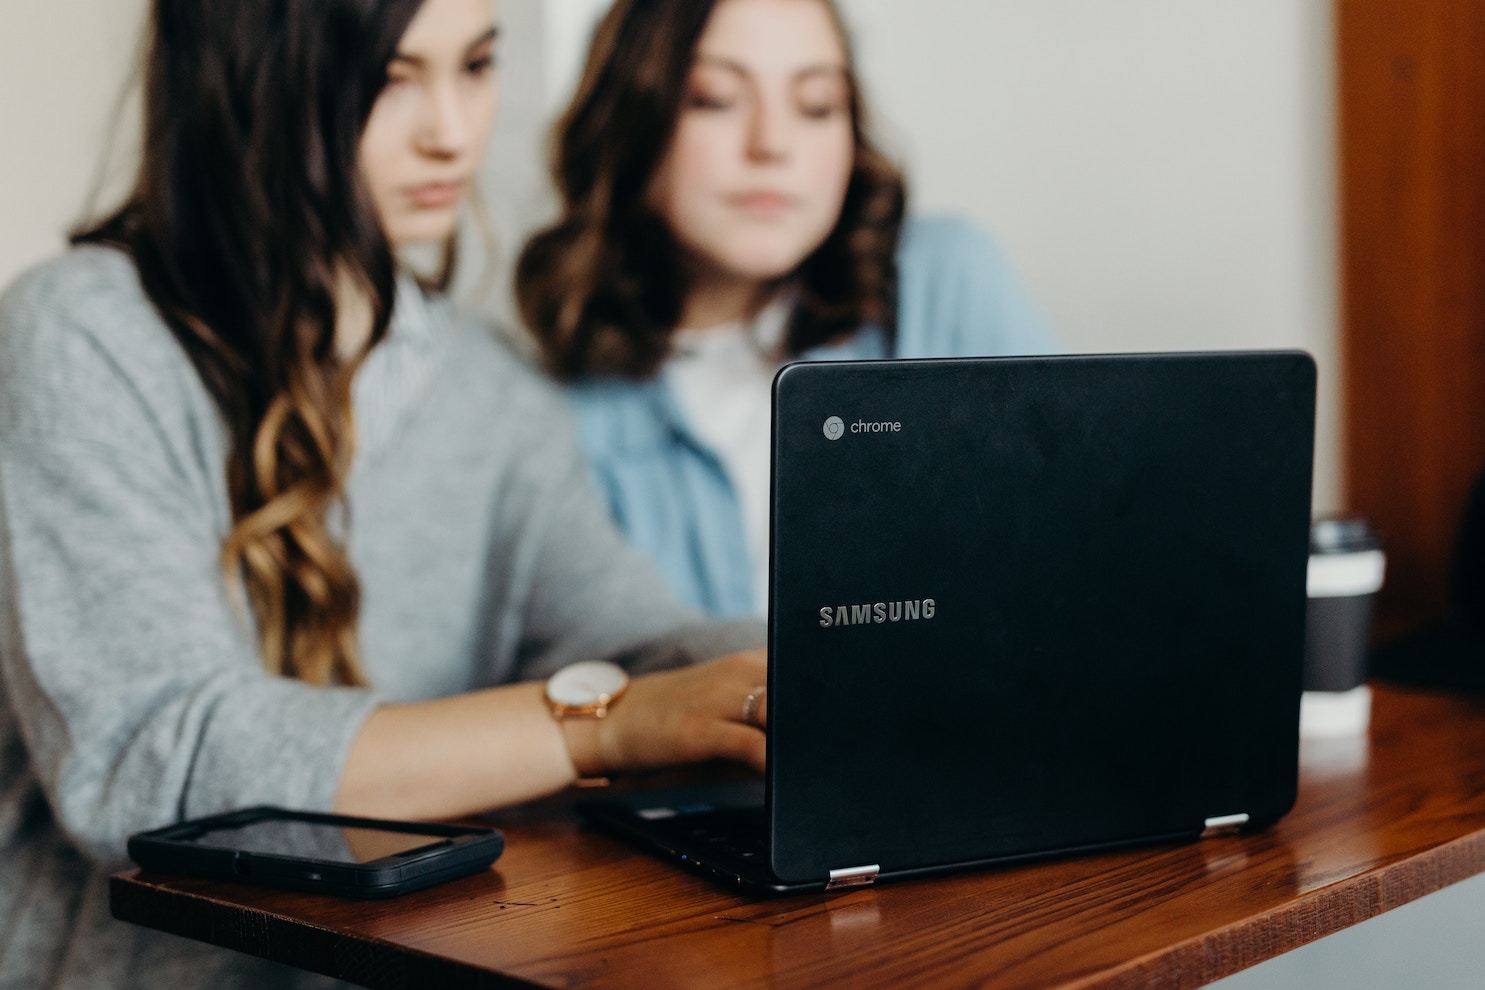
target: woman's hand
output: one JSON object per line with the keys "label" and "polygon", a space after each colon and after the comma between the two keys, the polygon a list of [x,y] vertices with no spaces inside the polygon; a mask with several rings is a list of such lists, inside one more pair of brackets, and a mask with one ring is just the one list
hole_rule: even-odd
{"label": "woman's hand", "polygon": [[767,697],[748,698],[766,684],[766,654],[760,649],[687,668],[636,677],[604,718],[552,719],[541,682],[527,682],[423,701],[384,705],[371,714],[357,734],[339,784],[334,806],[336,812],[374,817],[421,819],[456,818],[550,794],[571,783],[574,769],[583,777],[696,763],[719,758],[739,761],[764,770]]}
{"label": "woman's hand", "polygon": [[684,668],[636,677],[604,718],[595,720],[568,719],[562,723],[570,755],[580,774],[593,775],[660,768],[721,758],[746,763],[761,773],[765,766],[767,699],[763,689],[767,681],[766,651],[755,650]]}

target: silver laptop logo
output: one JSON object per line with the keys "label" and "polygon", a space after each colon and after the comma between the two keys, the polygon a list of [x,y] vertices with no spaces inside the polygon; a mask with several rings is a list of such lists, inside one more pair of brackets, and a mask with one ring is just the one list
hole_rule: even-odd
{"label": "silver laptop logo", "polygon": [[824,423],[823,431],[826,438],[833,441],[838,439],[844,434],[844,423],[838,416],[831,416]]}
{"label": "silver laptop logo", "polygon": [[924,620],[933,619],[936,613],[935,599],[927,598],[918,600],[828,606],[818,609],[819,625],[823,628],[841,626]]}

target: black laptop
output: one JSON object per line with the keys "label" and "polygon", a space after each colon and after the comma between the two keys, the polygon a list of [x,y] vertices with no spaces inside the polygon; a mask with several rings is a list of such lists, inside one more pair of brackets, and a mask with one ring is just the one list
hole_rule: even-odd
{"label": "black laptop", "polygon": [[672,791],[617,794],[584,804],[586,816],[731,886],[758,893],[821,890],[1031,858],[1260,828],[1283,816],[1295,800],[1315,397],[1315,364],[1299,351],[799,363],[782,369],[774,382],[768,768],[764,780]]}

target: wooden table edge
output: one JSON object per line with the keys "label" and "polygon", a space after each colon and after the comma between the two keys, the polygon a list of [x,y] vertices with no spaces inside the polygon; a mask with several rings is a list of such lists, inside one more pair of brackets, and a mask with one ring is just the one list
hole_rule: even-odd
{"label": "wooden table edge", "polygon": [[[265,909],[246,906],[200,893],[176,890],[166,891],[139,878],[139,869],[110,876],[110,911],[115,919],[255,956],[266,960],[374,988],[463,987],[534,987],[542,985],[379,938],[350,933]],[[362,951],[348,951],[348,944],[353,944]]]}
{"label": "wooden table edge", "polygon": [[[1485,874],[1485,834],[1484,830],[1446,842],[1374,870],[1346,877],[1308,892],[1279,907],[1130,960],[1118,966],[1059,984],[1056,990],[1135,990],[1156,985],[1174,990],[1198,988],[1364,922],[1474,876]],[[1248,938],[1244,934],[1258,928],[1284,936],[1281,940]],[[1366,888],[1365,896],[1359,896],[1356,888]]]}
{"label": "wooden table edge", "polygon": [[[1058,985],[1063,990],[1119,990],[1144,987],[1197,988],[1353,926],[1485,871],[1485,831],[1444,843],[1369,872],[1343,878],[1268,911]],[[110,909],[118,919],[371,987],[416,987],[436,980],[441,987],[540,987],[521,978],[380,939],[329,928],[262,908],[251,908],[201,893],[162,889],[139,879],[139,870],[114,875],[110,881]],[[1262,938],[1250,937],[1254,929],[1264,929]],[[347,951],[348,942],[363,951]]]}

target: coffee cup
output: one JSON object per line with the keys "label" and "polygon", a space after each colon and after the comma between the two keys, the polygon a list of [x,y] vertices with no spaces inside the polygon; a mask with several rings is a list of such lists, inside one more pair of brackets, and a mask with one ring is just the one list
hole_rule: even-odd
{"label": "coffee cup", "polygon": [[1312,523],[1307,585],[1308,594],[1301,717],[1301,733],[1310,736],[1339,736],[1364,732],[1370,719],[1370,689],[1365,685],[1374,601],[1385,577],[1385,554],[1375,531],[1362,519],[1328,518]]}

